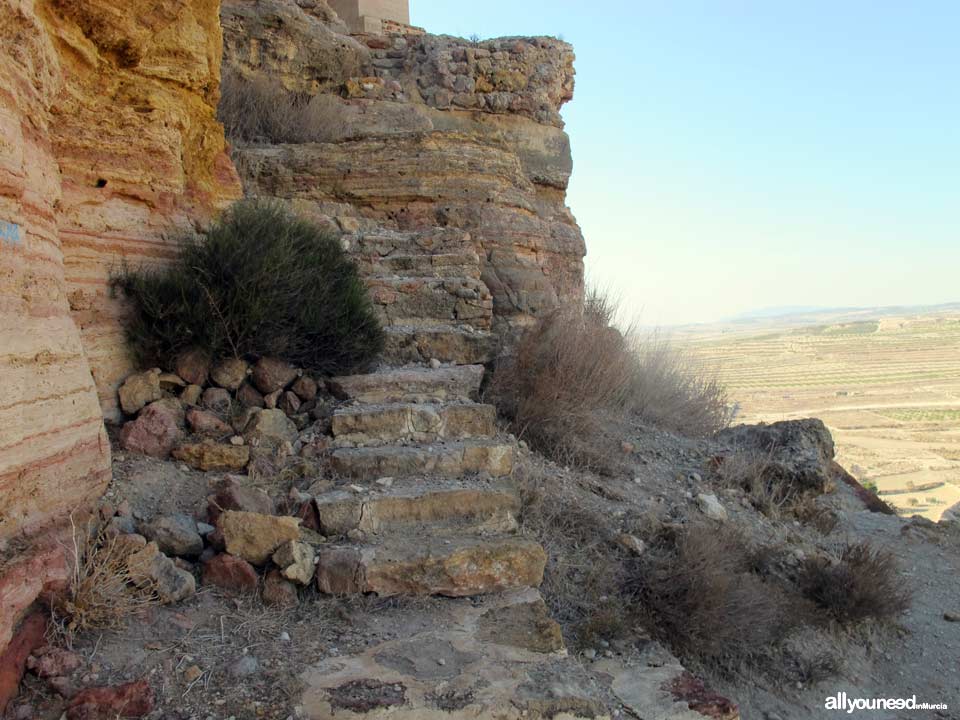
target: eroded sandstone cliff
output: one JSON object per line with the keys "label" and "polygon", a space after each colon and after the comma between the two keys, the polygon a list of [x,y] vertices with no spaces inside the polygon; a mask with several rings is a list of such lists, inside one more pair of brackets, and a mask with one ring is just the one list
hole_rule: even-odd
{"label": "eroded sandstone cliff", "polygon": [[509,38],[476,43],[445,36],[351,36],[316,2],[307,13],[296,3],[283,0],[225,0],[222,11],[225,40],[224,68],[246,79],[273,78],[292,94],[321,95],[328,121],[317,129],[316,143],[247,145],[233,151],[248,194],[281,198],[345,235],[345,244],[356,251],[364,233],[386,230],[422,232],[441,227],[465,232],[482,260],[482,280],[492,295],[495,329],[507,331],[582,293],[584,242],[578,227],[564,200],[572,165],[569,142],[558,111],[573,93],[573,51],[569,45],[553,38]]}
{"label": "eroded sandstone cliff", "polygon": [[217,0],[0,0],[0,389],[0,543],[6,549],[0,575],[0,649],[5,645],[20,613],[46,584],[63,576],[63,565],[32,552],[13,553],[50,539],[49,528],[66,523],[72,511],[85,509],[98,497],[108,480],[110,454],[97,393],[106,414],[115,412],[115,386],[130,366],[117,317],[119,304],[108,299],[107,279],[121,263],[160,260],[171,252],[170,230],[197,222],[241,191],[214,111],[219,97],[220,31]]}

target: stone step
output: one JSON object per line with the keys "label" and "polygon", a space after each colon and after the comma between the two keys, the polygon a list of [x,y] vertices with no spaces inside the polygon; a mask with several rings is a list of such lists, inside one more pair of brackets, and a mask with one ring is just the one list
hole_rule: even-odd
{"label": "stone step", "polygon": [[334,489],[315,497],[321,533],[328,536],[343,536],[354,530],[375,535],[393,529],[430,524],[430,535],[473,534],[502,534],[514,532],[518,526],[516,518],[520,505],[518,496],[508,488],[491,486],[479,487],[448,480],[441,481],[412,478],[407,482],[402,479],[392,480],[393,486],[386,489],[376,486],[359,493],[354,489]]}
{"label": "stone step", "polygon": [[467,327],[459,327],[451,325],[440,325],[429,327],[391,326],[385,327],[386,341],[383,357],[388,362],[399,364],[428,362],[432,359],[462,365],[482,364],[492,361],[496,355],[497,340],[492,333]]}
{"label": "stone step", "polygon": [[367,374],[335,377],[327,381],[328,388],[338,399],[353,400],[366,403],[419,402],[435,403],[477,400],[484,373],[483,365],[461,365],[463,366],[433,368],[414,366],[382,370]]}
{"label": "stone step", "polygon": [[381,229],[374,231],[361,231],[350,238],[350,252],[385,257],[390,255],[403,254],[409,255],[455,253],[475,250],[471,237],[467,232],[454,228],[436,228],[425,231],[406,232]]}
{"label": "stone step", "polygon": [[490,437],[496,434],[496,408],[491,405],[472,403],[435,404],[430,403],[392,403],[380,405],[362,404],[340,408],[334,411],[332,418],[332,430],[338,447],[369,446],[396,443],[431,443],[445,440]]}
{"label": "stone step", "polygon": [[484,283],[477,279],[466,277],[448,277],[438,278],[402,277],[369,277],[365,279],[375,309],[383,325],[400,325],[425,326],[456,323],[468,324],[478,329],[488,329],[492,326],[493,308],[492,295]]}
{"label": "stone step", "polygon": [[[588,666],[565,651],[560,625],[553,620],[539,592],[529,589],[475,597],[469,602],[422,600],[415,605],[425,607],[421,614],[387,608],[380,611],[380,625],[392,628],[388,638],[351,654],[344,653],[320,661],[303,672],[303,694],[296,700],[311,720],[494,720],[610,720],[612,703],[605,702],[603,684],[588,672]],[[690,711],[646,716],[652,718],[704,718]]]}
{"label": "stone step", "polygon": [[434,475],[454,477],[473,472],[486,472],[495,477],[504,477],[512,473],[514,457],[514,445],[496,440],[468,440],[443,444],[408,446],[390,446],[359,448],[340,448],[333,451],[331,458],[334,471],[348,477],[371,478],[390,476]]}
{"label": "stone step", "polygon": [[414,596],[437,595],[456,597],[481,595],[529,587],[537,587],[541,584],[547,557],[542,545],[532,540],[517,536],[444,538],[420,535],[385,535],[372,542],[355,545],[327,545],[319,548],[316,581],[320,592],[337,595],[375,593],[381,597],[403,595]]}
{"label": "stone step", "polygon": [[463,277],[479,280],[481,273],[480,259],[473,250],[457,253],[427,254],[400,254],[383,257],[372,255],[360,257],[357,261],[361,273],[367,277],[430,277],[434,278],[455,277]]}

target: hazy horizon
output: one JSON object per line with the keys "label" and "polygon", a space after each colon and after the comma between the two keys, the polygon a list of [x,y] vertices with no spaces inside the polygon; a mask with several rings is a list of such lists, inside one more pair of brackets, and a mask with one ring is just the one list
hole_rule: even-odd
{"label": "hazy horizon", "polygon": [[960,66],[960,52],[953,35],[960,22],[960,5],[927,1],[908,5],[822,2],[718,4],[680,0],[672,4],[612,2],[599,13],[580,3],[558,1],[545,8],[494,0],[481,6],[455,5],[437,0],[411,0],[412,21],[433,32],[486,37],[529,34],[562,35],[577,51],[577,86],[574,100],[563,109],[575,159],[568,201],[587,238],[587,278],[614,291],[646,325],[668,325],[715,321],[771,306],[866,307],[957,302],[955,269],[960,263],[960,227],[955,206],[960,185],[960,101],[950,89]]}

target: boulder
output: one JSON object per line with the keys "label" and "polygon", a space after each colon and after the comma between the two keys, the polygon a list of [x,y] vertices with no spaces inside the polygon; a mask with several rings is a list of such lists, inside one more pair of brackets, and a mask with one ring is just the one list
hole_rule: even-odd
{"label": "boulder", "polygon": [[211,358],[207,352],[196,349],[183,352],[176,360],[174,369],[176,374],[190,384],[204,386],[207,381],[211,363]]}
{"label": "boulder", "polygon": [[264,396],[264,404],[267,409],[275,409],[277,408],[281,397],[284,391],[282,390],[278,390]]}
{"label": "boulder", "polygon": [[230,471],[241,470],[248,464],[250,457],[250,451],[249,447],[207,442],[178,445],[172,452],[173,457],[186,463],[192,468],[203,471]]}
{"label": "boulder", "polygon": [[785,483],[801,491],[808,490],[823,492],[830,482],[835,451],[833,440],[829,431],[820,419],[811,418],[756,425],[742,425],[722,431],[716,438],[732,448],[734,452],[751,451],[762,454],[767,462],[766,475],[771,480]]}
{"label": "boulder", "polygon": [[48,623],[47,613],[40,610],[34,610],[22,621],[4,650],[0,654],[0,713],[2,713],[11,699],[16,696],[30,654],[45,643],[45,635]]}
{"label": "boulder", "polygon": [[289,417],[291,417],[298,414],[301,406],[301,400],[293,391],[285,391],[281,396],[277,406],[280,409]]}
{"label": "boulder", "polygon": [[137,419],[126,423],[121,430],[120,437],[121,445],[127,450],[162,459],[167,457],[182,438],[182,433],[175,414],[165,405],[153,403],[142,410]]}
{"label": "boulder", "polygon": [[158,517],[149,522],[141,524],[140,532],[146,539],[155,542],[164,554],[173,556],[196,557],[203,551],[203,541],[198,531],[196,522],[189,516],[181,514]]}
{"label": "boulder", "polygon": [[301,585],[307,585],[313,577],[315,569],[315,554],[312,547],[305,543],[292,541],[283,544],[275,551],[272,557],[273,561],[281,570],[284,577]]}
{"label": "boulder", "polygon": [[298,376],[298,371],[288,363],[282,360],[274,358],[261,358],[254,366],[252,374],[252,382],[260,392],[266,395],[287,388]]}
{"label": "boulder", "polygon": [[298,432],[296,426],[282,410],[265,409],[253,414],[243,431],[243,437],[250,446],[276,449],[281,447],[286,443],[294,443],[298,437]]}
{"label": "boulder", "polygon": [[135,415],[147,405],[163,397],[163,393],[159,382],[160,372],[157,368],[149,371],[132,375],[127,378],[118,390],[121,408],[126,415]]}
{"label": "boulder", "polygon": [[184,388],[180,395],[180,399],[183,404],[187,406],[198,406],[201,401],[203,389],[200,385],[189,385]]}
{"label": "boulder", "polygon": [[280,546],[287,542],[300,540],[299,520],[295,518],[234,511],[225,511],[219,517],[218,526],[223,533],[227,550],[231,554],[242,558],[256,565],[263,565]]}
{"label": "boulder", "polygon": [[151,404],[151,406],[155,406],[163,408],[171,414],[180,429],[185,429],[186,425],[185,420],[185,407],[183,403],[179,398],[173,397],[165,397]]}
{"label": "boulder", "polygon": [[162,603],[167,604],[178,602],[194,594],[196,587],[195,579],[192,574],[177,567],[175,563],[160,551],[156,542],[150,542],[141,549],[129,555],[127,559],[127,565],[134,583],[141,587],[148,587],[154,590]]}
{"label": "boulder", "polygon": [[296,585],[283,577],[279,570],[271,569],[265,577],[262,592],[262,599],[265,605],[286,608],[295,607],[299,602],[299,598]]}
{"label": "boulder", "polygon": [[235,358],[227,358],[214,365],[211,371],[210,376],[211,380],[220,387],[232,391],[236,391],[244,382],[249,370],[249,366],[247,362],[241,359]]}
{"label": "boulder", "polygon": [[77,693],[71,700],[66,713],[67,720],[112,720],[116,718],[142,718],[154,710],[155,698],[153,689],[145,679],[139,681],[112,687],[100,687],[88,688]]}
{"label": "boulder", "polygon": [[204,564],[202,574],[203,584],[216,586],[229,591],[245,593],[256,591],[258,584],[258,575],[252,565],[241,558],[225,553],[220,553]]}
{"label": "boulder", "polygon": [[158,376],[158,380],[161,390],[172,393],[176,393],[188,386],[188,383],[177,375],[172,373],[162,373]]}
{"label": "boulder", "polygon": [[263,395],[250,384],[245,382],[239,388],[236,393],[236,399],[242,405],[247,408],[265,408],[265,401]]}
{"label": "boulder", "polygon": [[186,413],[186,422],[191,431],[197,434],[215,438],[221,438],[232,434],[234,429],[213,413],[197,408],[190,408]]}
{"label": "boulder", "polygon": [[225,416],[229,414],[232,404],[232,398],[230,394],[226,389],[220,388],[207,388],[203,393],[201,403],[203,407],[220,415]]}
{"label": "boulder", "polygon": [[318,386],[317,382],[308,376],[305,375],[298,378],[293,384],[290,389],[298,396],[300,400],[307,402],[315,400],[318,393]]}
{"label": "boulder", "polygon": [[214,493],[208,496],[208,518],[215,526],[221,513],[226,510],[254,513],[264,515],[272,515],[275,511],[274,503],[265,492],[257,488],[246,486],[240,478],[232,475],[228,475],[213,486]]}
{"label": "boulder", "polygon": [[697,504],[702,513],[707,517],[714,520],[721,521],[727,520],[728,515],[726,510],[715,495],[711,494],[699,494],[697,497]]}

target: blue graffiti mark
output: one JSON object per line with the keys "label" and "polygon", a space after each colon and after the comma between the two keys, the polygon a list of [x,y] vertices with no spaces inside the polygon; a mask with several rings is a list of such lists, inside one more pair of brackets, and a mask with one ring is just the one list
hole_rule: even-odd
{"label": "blue graffiti mark", "polygon": [[0,241],[8,245],[19,246],[21,243],[20,230],[20,226],[12,222],[0,221]]}

